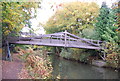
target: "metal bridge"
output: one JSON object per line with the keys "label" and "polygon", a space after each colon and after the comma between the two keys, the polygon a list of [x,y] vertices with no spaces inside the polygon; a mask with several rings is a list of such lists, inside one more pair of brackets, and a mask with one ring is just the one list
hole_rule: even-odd
{"label": "metal bridge", "polygon": [[101,44],[103,41],[98,40],[94,40],[82,38],[79,37],[66,31],[65,32],[61,32],[50,34],[36,36],[33,34],[26,33],[22,33],[20,34],[27,36],[25,37],[21,36],[15,37],[9,36],[7,39],[8,43],[11,44],[19,44],[32,45],[47,46],[63,47],[72,48],[77,48],[92,49],[103,49],[101,48]]}

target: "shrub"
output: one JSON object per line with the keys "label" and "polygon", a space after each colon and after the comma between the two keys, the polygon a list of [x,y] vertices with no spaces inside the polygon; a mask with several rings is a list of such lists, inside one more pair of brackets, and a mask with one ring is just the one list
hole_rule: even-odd
{"label": "shrub", "polygon": [[52,75],[51,74],[53,69],[50,61],[49,60],[48,56],[45,54],[44,55],[42,50],[37,50],[39,51],[35,51],[26,53],[22,56],[20,57],[24,58],[24,55],[27,54],[27,55],[24,60],[25,60],[25,65],[23,69],[22,67],[22,71],[19,75],[19,78],[22,79],[46,79],[51,78]]}
{"label": "shrub", "polygon": [[88,62],[88,57],[92,54],[87,53],[84,53],[80,54],[79,60],[82,62],[86,62],[84,63]]}
{"label": "shrub", "polygon": [[72,52],[69,52],[72,50],[69,49],[65,50],[67,49],[62,49],[61,53],[60,54],[61,57],[64,57],[68,59],[72,58]]}
{"label": "shrub", "polygon": [[106,60],[107,60],[108,66],[110,66],[116,68],[120,68],[120,64],[119,66],[120,62],[120,53],[111,53],[113,54],[108,54]]}
{"label": "shrub", "polygon": [[115,68],[119,68],[120,66],[119,67],[120,59],[120,48],[118,44],[116,43],[108,42],[102,46],[106,47],[105,48],[105,49],[102,50],[107,54],[106,60],[108,64],[108,66],[115,67]]}
{"label": "shrub", "polygon": [[66,51],[66,49],[62,49],[61,54],[60,52],[60,56],[68,59],[73,59],[78,60],[82,62],[87,62],[88,61],[87,58],[92,54],[90,53],[86,53],[84,49],[70,48],[69,47]]}
{"label": "shrub", "polygon": [[84,28],[82,32],[83,36],[84,37],[88,39],[94,39],[95,40],[99,38],[97,33],[96,32],[93,28],[86,28],[85,30]]}

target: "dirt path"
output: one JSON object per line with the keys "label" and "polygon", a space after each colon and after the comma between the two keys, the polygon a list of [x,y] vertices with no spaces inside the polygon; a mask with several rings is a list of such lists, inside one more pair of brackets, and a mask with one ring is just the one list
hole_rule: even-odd
{"label": "dirt path", "polygon": [[12,57],[13,61],[11,62],[3,60],[2,61],[2,79],[18,79],[18,74],[21,70],[23,66],[23,65],[22,61],[18,58],[18,54],[16,53],[15,55],[14,53]]}

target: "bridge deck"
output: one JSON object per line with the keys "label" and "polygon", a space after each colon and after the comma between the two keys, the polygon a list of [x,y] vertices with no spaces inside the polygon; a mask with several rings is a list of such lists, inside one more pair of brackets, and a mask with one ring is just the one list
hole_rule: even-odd
{"label": "bridge deck", "polygon": [[8,42],[14,44],[23,44],[34,45],[47,46],[51,46],[66,47],[78,48],[93,49],[99,49],[97,50],[101,49],[100,44],[104,41],[97,40],[93,40],[89,39],[81,38],[73,34],[69,33],[66,31],[65,32],[61,32],[50,34],[35,36],[34,34],[34,36],[31,34],[32,37],[30,37],[25,34],[25,36],[28,36],[26,37],[21,37],[23,36],[17,37],[8,37]]}
{"label": "bridge deck", "polygon": [[11,40],[13,41],[9,41],[9,43],[16,44],[21,44],[34,45],[47,46],[52,46],[65,47],[77,48],[81,48],[92,49],[102,49],[99,47],[93,46],[89,44],[85,43],[81,41],[67,41],[65,46],[65,41],[64,40],[50,39],[37,39],[39,40],[35,39],[37,40],[33,39],[35,40],[26,41],[22,40],[24,41],[20,40],[20,41],[15,40],[17,41],[13,40],[15,41]]}

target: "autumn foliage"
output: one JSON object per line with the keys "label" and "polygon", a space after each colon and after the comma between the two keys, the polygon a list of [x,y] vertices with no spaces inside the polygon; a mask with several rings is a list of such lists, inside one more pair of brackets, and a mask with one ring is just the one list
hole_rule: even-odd
{"label": "autumn foliage", "polygon": [[1,7],[2,14],[1,12],[2,16],[1,20],[2,20],[0,23],[2,22],[2,31],[4,36],[5,36],[11,33],[11,32],[15,32],[18,33],[22,28],[26,26],[28,27],[32,26],[30,24],[30,19],[34,18],[35,17],[35,13],[33,15],[32,14],[33,10],[34,12],[36,11],[36,8],[38,8],[38,3],[32,2],[2,2],[0,3],[2,6],[1,5],[2,9]]}
{"label": "autumn foliage", "polygon": [[20,74],[19,73],[19,78],[22,79],[47,79],[51,77],[52,75],[51,76],[52,69],[53,69],[50,61],[49,60],[48,56],[45,54],[42,53],[44,52],[40,50],[36,51],[32,51],[31,49],[29,50],[26,51],[26,50],[23,51],[22,49],[20,52],[21,56],[19,57],[22,59],[24,59],[25,63],[24,68],[22,68],[22,70]]}
{"label": "autumn foliage", "polygon": [[94,23],[96,22],[95,18],[98,16],[99,8],[97,4],[93,2],[92,3],[86,2],[69,2],[71,3],[66,3],[62,4],[62,7],[56,11],[55,15],[52,16],[45,25],[44,27],[47,33],[53,33],[62,31],[66,30],[71,33],[75,34],[75,35],[80,33],[83,29],[88,28],[94,28]]}

